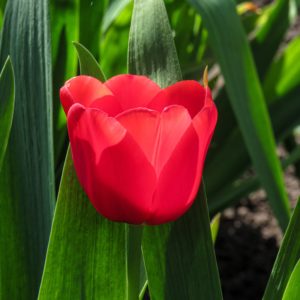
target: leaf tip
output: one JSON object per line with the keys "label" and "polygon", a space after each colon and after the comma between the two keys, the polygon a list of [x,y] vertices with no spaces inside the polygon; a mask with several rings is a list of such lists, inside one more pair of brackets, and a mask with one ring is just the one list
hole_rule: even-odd
{"label": "leaf tip", "polygon": [[204,87],[208,87],[208,66],[206,66],[204,71],[203,74],[203,83]]}

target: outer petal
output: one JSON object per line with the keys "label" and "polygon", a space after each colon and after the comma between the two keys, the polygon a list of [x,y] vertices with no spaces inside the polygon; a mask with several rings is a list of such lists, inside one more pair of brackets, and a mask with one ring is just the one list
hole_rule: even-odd
{"label": "outer petal", "polygon": [[200,178],[195,180],[195,184],[192,191],[192,195],[196,195],[199,187],[197,184],[197,180],[200,181],[204,163],[208,149],[210,143],[216,126],[218,114],[216,107],[210,96],[210,91],[208,90],[209,95],[206,99],[205,108],[197,114],[193,120],[193,125],[197,133],[199,140],[200,145],[199,150],[199,157],[204,161],[198,165],[199,171],[198,169],[197,174],[200,174]]}
{"label": "outer petal", "polygon": [[173,151],[191,123],[192,121],[188,112],[183,106],[174,106],[168,107],[161,113],[147,109],[134,109],[127,111],[115,118],[125,127],[144,152],[149,161],[154,167],[158,177],[165,164],[171,156]]}
{"label": "outer petal", "polygon": [[197,134],[192,125],[191,125],[182,138],[161,173],[159,179],[153,202],[152,214],[147,221],[148,224],[155,225],[175,220],[183,214],[185,213],[192,203],[190,200],[192,196],[191,193],[195,185],[195,181],[198,180],[197,184],[199,185],[199,170],[198,166],[201,162],[201,157],[199,157],[199,142]]}
{"label": "outer petal", "polygon": [[112,92],[115,96],[119,102],[123,110],[127,110],[131,108],[142,107],[146,107],[149,102],[155,97],[160,90],[161,90],[159,86],[145,76],[130,75],[126,74],[124,75],[120,75],[110,78],[105,84]]}
{"label": "outer petal", "polygon": [[192,118],[203,108],[205,100],[206,92],[204,88],[196,81],[188,80],[186,81],[181,81],[174,84],[160,91],[154,99],[149,103],[148,108],[156,110],[161,111],[167,106],[176,104],[177,105],[181,105],[187,108]]}
{"label": "outer petal", "polygon": [[154,212],[147,222],[154,225],[175,220],[183,214],[192,204],[199,188],[206,155],[217,121],[217,111],[214,102],[212,101],[209,89],[206,89],[207,94],[205,98],[205,103],[203,108],[194,118],[190,127],[180,141],[169,160],[162,171],[158,180],[158,184],[153,203]]}
{"label": "outer petal", "polygon": [[76,103],[79,103],[87,107],[95,100],[106,95],[112,95],[111,91],[102,83],[98,80],[92,77],[83,75],[82,76],[78,76],[71,79],[67,81],[60,91],[60,98],[66,115],[71,106]]}
{"label": "outer petal", "polygon": [[97,210],[106,217],[114,221],[120,221],[138,224],[144,222],[148,217],[153,194],[156,184],[156,177],[153,169],[138,146],[124,128],[113,118],[109,117],[100,110],[92,109],[86,109],[77,104],[70,109],[68,116],[68,127],[74,163],[79,180],[92,203]]}

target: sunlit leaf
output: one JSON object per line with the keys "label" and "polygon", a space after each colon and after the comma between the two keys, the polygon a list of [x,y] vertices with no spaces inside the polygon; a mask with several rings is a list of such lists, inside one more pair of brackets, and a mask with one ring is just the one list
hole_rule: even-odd
{"label": "sunlit leaf", "polygon": [[[78,181],[74,168],[70,150],[69,150],[66,157],[52,229],[47,253],[46,262],[39,294],[39,299],[53,299],[53,294],[58,299],[63,299],[67,296],[72,299],[109,299],[113,300],[126,299],[127,293],[125,239],[126,233],[124,224],[111,222],[98,214],[87,198]],[[91,70],[97,73],[100,78],[105,78],[95,59],[81,47],[79,53],[82,70]]]}
{"label": "sunlit leaf", "polygon": [[300,297],[300,261],[299,259],[291,275],[286,288],[282,299],[285,300],[298,300]]}
{"label": "sunlit leaf", "polygon": [[266,300],[281,300],[291,275],[295,266],[300,258],[300,201],[298,201],[296,208],[295,208],[291,219],[286,232],[283,239],[280,249],[273,267],[272,271],[263,299]]}

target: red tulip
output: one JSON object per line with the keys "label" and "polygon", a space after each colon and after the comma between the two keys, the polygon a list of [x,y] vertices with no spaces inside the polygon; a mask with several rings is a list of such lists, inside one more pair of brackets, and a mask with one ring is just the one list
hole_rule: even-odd
{"label": "red tulip", "polygon": [[205,88],[195,81],[182,81],[163,89],[145,76],[119,75],[103,83],[89,76],[79,76],[71,79],[61,88],[60,95],[62,104],[67,115],[68,129],[75,169],[80,182],[96,210],[110,220],[138,224],[145,223],[153,225],[173,221],[186,212],[193,202],[200,184],[205,157],[217,120],[217,110],[212,100],[209,88]]}

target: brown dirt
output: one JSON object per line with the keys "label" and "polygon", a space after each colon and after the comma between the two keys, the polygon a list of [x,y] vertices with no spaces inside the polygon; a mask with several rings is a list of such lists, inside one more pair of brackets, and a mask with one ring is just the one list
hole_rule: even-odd
{"label": "brown dirt", "polygon": [[[254,300],[262,298],[271,270],[277,254],[282,235],[279,227],[266,200],[266,195],[264,191],[260,190],[251,194],[234,207],[226,209],[222,215],[219,234],[216,243],[216,252],[220,273],[224,298],[226,300]],[[294,206],[297,198],[300,194],[300,181],[295,175],[295,171],[293,167],[289,167],[285,173],[285,182],[292,205]]]}

